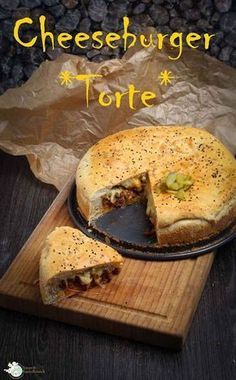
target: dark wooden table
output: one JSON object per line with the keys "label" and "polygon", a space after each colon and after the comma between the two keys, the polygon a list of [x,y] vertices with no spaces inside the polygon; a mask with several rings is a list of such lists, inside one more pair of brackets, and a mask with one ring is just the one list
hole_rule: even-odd
{"label": "dark wooden table", "polygon": [[[211,379],[232,380],[236,378],[236,245],[234,241],[220,249],[217,255],[193,322],[188,338],[182,352],[173,352],[168,350],[150,346],[56,322],[1,309],[0,314],[0,325],[1,329],[0,340],[0,379],[10,378],[2,370],[7,367],[8,362],[14,360],[26,366],[42,366],[45,370],[45,375],[25,375],[25,379],[70,380],[130,379],[193,380]],[[0,269],[1,275],[5,272],[18,252],[37,224],[57,194],[54,187],[42,183],[33,177],[25,157],[13,157],[0,152]]]}

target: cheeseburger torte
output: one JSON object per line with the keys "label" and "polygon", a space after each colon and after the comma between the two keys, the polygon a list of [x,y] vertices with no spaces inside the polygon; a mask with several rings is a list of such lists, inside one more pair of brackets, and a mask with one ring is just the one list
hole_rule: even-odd
{"label": "cheeseburger torte", "polygon": [[172,245],[190,243],[205,239],[217,233],[235,221],[236,211],[236,165],[234,157],[221,142],[205,130],[191,127],[175,126],[152,126],[129,129],[106,137],[90,148],[80,162],[76,174],[77,200],[80,211],[91,225],[101,215],[115,208],[143,200],[147,200],[147,214],[155,227],[158,243],[162,245]]}
{"label": "cheeseburger torte", "polygon": [[93,239],[89,238],[77,229],[72,228],[68,226],[58,227],[48,235],[41,253],[39,276],[40,290],[44,304],[50,304],[83,292],[95,286],[102,286],[111,281],[113,277],[121,271],[124,260],[120,254],[110,247]]}

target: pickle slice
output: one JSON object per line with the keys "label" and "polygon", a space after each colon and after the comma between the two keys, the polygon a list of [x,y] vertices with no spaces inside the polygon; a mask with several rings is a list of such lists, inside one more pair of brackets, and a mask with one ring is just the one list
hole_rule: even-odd
{"label": "pickle slice", "polygon": [[177,173],[175,172],[171,173],[170,172],[167,176],[165,181],[167,188],[171,188],[171,187],[175,182],[177,177]]}
{"label": "pickle slice", "polygon": [[177,198],[180,200],[185,200],[185,191],[189,189],[192,185],[193,184],[193,180],[191,176],[178,172],[171,172],[166,175],[166,177],[162,179],[160,183],[155,185],[154,190],[157,195],[161,193],[168,193],[172,194]]}
{"label": "pickle slice", "polygon": [[181,189],[177,191],[175,195],[177,199],[178,198],[180,200],[185,200],[185,191],[182,189]]}

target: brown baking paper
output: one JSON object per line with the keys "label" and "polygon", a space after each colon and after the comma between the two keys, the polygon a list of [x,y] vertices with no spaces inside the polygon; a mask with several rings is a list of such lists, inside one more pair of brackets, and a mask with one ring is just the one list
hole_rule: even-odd
{"label": "brown baking paper", "polygon": [[[98,63],[90,62],[85,58],[64,54],[53,62],[45,61],[22,87],[9,90],[0,97],[0,148],[13,155],[26,155],[36,177],[45,182],[54,184],[59,190],[76,167],[81,157],[90,146],[103,137],[120,130],[141,125],[156,125],[189,124],[207,129],[215,135],[236,155],[236,70],[201,52],[191,49],[184,50],[182,57],[177,61],[172,61],[168,58],[169,46],[159,52],[156,47],[146,49],[138,47],[127,51],[123,58]],[[115,106],[103,107],[97,101],[99,92],[105,91],[109,94],[118,91],[125,92],[129,84],[133,84],[140,91],[150,90],[156,93],[157,97],[152,108],[144,107],[139,97],[135,102],[136,110],[129,109],[127,98],[118,110]],[[85,87],[83,82],[75,80],[66,88],[59,83],[58,75],[65,70],[78,74],[102,74],[104,78],[96,78],[90,86],[90,103],[87,109],[85,98]],[[163,70],[171,71],[174,77],[170,86],[161,85],[158,77]]]}

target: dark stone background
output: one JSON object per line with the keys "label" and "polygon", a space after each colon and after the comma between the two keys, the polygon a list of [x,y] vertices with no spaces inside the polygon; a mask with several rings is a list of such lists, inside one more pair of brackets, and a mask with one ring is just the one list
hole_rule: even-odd
{"label": "dark stone background", "polygon": [[[210,45],[209,54],[236,68],[236,0],[144,0],[140,1],[132,0],[0,0],[0,23],[1,27],[0,40],[0,94],[9,88],[19,86],[25,82],[42,61],[47,59],[52,60],[62,53],[63,49],[57,47],[54,51],[50,48],[43,54],[40,40],[36,41],[38,45],[27,49],[19,45],[13,38],[13,27],[16,19],[29,16],[35,21],[32,27],[27,25],[24,34],[24,38],[32,38],[39,29],[38,17],[43,14],[47,17],[47,30],[53,31],[55,35],[63,31],[74,33],[81,31],[89,33],[98,30],[121,32],[123,16],[128,15],[132,24],[129,29],[134,33],[139,33],[143,26],[154,26],[159,32],[168,33],[175,31],[186,33],[193,31],[200,33],[208,32],[217,34]],[[92,49],[92,47],[81,49],[75,45],[69,49],[64,49],[64,52],[81,55],[86,55],[90,60],[98,62],[107,59],[119,57],[123,53],[121,48],[114,50],[104,47],[100,50]]]}

